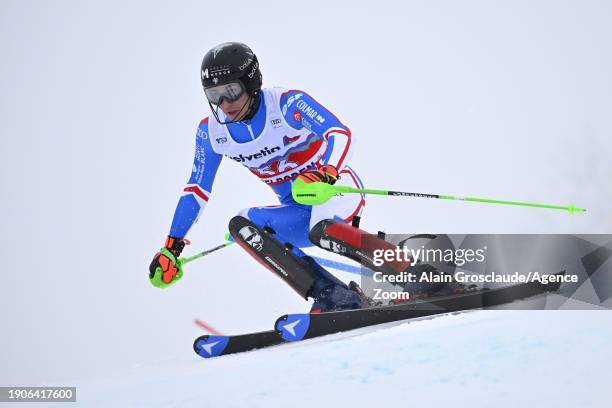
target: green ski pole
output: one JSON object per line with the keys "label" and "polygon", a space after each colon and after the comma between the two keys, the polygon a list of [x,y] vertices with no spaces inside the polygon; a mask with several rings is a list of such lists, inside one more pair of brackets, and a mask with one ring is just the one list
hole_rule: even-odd
{"label": "green ski pole", "polygon": [[188,257],[179,258],[178,262],[179,262],[181,266],[214,252],[215,252],[228,246],[234,243],[233,241],[228,241],[215,247],[201,252],[192,256]]}
{"label": "green ski pole", "polygon": [[570,213],[581,212],[586,212],[586,209],[576,207],[572,204],[565,206],[551,205],[534,203],[500,200],[496,200],[484,198],[431,194],[393,191],[372,189],[362,189],[346,186],[336,186],[321,182],[306,183],[305,181],[298,179],[292,185],[292,196],[296,202],[307,205],[319,205],[326,202],[337,194],[349,193],[372,194],[376,195],[399,196],[453,200],[506,205],[510,205],[551,209],[564,210]]}
{"label": "green ski pole", "polygon": [[[229,232],[225,236],[226,242],[215,247],[198,253],[192,256],[180,258],[176,261],[176,266],[178,271],[174,279],[169,283],[164,282],[162,279],[162,271],[160,267],[158,267],[155,274],[149,278],[152,285],[162,289],[171,286],[183,278],[183,266],[188,263],[224,248],[234,243],[235,242],[229,240]],[[173,255],[165,248],[161,248],[160,252],[167,256],[168,258],[173,259]]]}

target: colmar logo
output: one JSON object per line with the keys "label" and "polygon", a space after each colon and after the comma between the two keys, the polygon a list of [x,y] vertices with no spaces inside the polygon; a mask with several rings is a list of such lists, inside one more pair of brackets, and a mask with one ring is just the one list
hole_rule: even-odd
{"label": "colmar logo", "polygon": [[296,107],[308,117],[322,124],[323,123],[325,122],[325,118],[309,105],[306,101],[302,100],[300,100],[296,103]]}
{"label": "colmar logo", "polygon": [[302,116],[300,112],[296,110],[293,113],[293,117],[296,122],[301,122],[302,120]]}

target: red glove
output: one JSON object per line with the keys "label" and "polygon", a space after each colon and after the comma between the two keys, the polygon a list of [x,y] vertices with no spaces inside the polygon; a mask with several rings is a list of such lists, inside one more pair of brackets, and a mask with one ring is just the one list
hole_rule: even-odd
{"label": "red glove", "polygon": [[339,174],[337,169],[333,165],[324,165],[319,168],[315,170],[309,170],[299,175],[297,178],[306,182],[307,183],[318,182],[322,182],[327,183],[333,185],[339,178]]}

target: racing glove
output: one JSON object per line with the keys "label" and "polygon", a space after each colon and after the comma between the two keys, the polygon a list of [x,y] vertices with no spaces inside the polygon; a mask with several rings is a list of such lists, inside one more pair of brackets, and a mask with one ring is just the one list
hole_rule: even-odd
{"label": "racing glove", "polygon": [[298,179],[305,181],[306,183],[321,182],[333,185],[339,178],[339,174],[337,169],[333,165],[324,165],[319,168],[315,170],[309,170],[299,175]]}
{"label": "racing glove", "polygon": [[181,265],[178,259],[185,245],[190,243],[188,240],[180,239],[168,236],[164,246],[154,257],[149,267],[149,278],[152,284],[159,288],[165,288],[169,286],[182,278],[183,273]]}

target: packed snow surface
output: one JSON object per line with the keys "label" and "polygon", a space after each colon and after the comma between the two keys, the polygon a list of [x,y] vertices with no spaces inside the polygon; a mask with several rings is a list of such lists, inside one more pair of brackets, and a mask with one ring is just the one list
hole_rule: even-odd
{"label": "packed snow surface", "polygon": [[142,356],[146,363],[115,376],[77,381],[79,404],[88,407],[269,407],[289,405],[293,407],[332,406],[375,406],[379,404],[397,404],[432,406],[486,406],[505,407],[528,406],[595,406],[604,401],[611,363],[612,315],[606,311],[498,311],[476,311],[409,322],[382,325],[271,348],[206,360],[195,355],[187,360],[174,358],[171,354],[161,361],[149,356]]}

